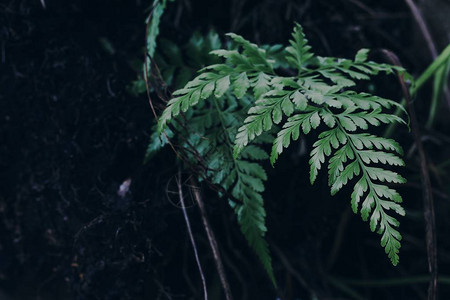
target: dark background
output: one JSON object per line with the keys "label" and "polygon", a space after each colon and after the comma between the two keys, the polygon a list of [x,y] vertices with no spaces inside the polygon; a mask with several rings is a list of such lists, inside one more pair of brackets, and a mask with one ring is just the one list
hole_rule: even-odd
{"label": "dark background", "polygon": [[[0,299],[202,299],[201,284],[181,210],[166,194],[173,188],[176,172],[175,158],[169,147],[146,165],[142,164],[153,120],[146,95],[132,96],[126,89],[138,74],[130,67],[131,60],[142,59],[145,40],[145,21],[151,3],[144,1],[65,1],[45,0],[46,10],[40,1],[5,0],[0,5]],[[325,175],[311,188],[308,177],[308,153],[302,153],[300,144],[293,147],[270,172],[265,198],[268,215],[268,240],[272,250],[275,273],[286,299],[308,299],[312,290],[322,299],[357,299],[356,293],[367,299],[427,299],[427,278],[415,282],[411,277],[426,276],[428,272],[418,160],[411,133],[405,128],[398,128],[393,135],[405,148],[407,168],[401,171],[409,183],[398,188],[404,197],[407,216],[401,219],[402,244],[400,265],[393,268],[379,244],[379,236],[370,232],[368,225],[350,211],[349,189],[330,198]],[[232,30],[257,43],[286,43],[295,21],[302,24],[316,54],[351,58],[359,48],[391,49],[413,75],[419,75],[433,59],[404,1],[319,0],[315,1],[226,1],[180,0],[169,4],[161,22],[161,36],[181,44],[197,29],[204,33],[213,28],[221,35]],[[204,193],[209,215],[218,238],[228,276],[235,299],[276,299],[277,295],[260,265],[240,233],[233,214],[227,203],[205,187]],[[440,274],[448,280],[439,285],[441,299],[449,299],[450,252],[449,229],[450,190],[448,162],[450,158],[450,127],[448,106],[443,104],[434,128],[423,132],[434,187]],[[197,208],[191,206],[188,210],[204,267],[211,299],[224,299]],[[439,51],[449,43],[448,16],[450,2],[442,0],[421,6]],[[402,95],[395,78],[376,78],[373,83],[376,94],[398,100]],[[428,84],[415,102],[420,124],[424,124],[428,113],[431,89]],[[388,280],[394,278],[407,278],[406,284],[358,285],[347,283],[347,279]],[[123,198],[117,195],[120,184],[131,178],[130,192]],[[108,40],[114,48],[114,53],[106,52],[101,40]],[[302,140],[307,147],[311,147],[311,140]]]}

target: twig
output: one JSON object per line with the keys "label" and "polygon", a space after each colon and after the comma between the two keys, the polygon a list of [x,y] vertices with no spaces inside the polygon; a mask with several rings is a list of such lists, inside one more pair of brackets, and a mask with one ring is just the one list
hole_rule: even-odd
{"label": "twig", "polygon": [[[415,82],[414,86],[410,87],[410,96],[415,96],[425,83],[433,76],[434,76],[438,69],[444,66],[450,58],[450,44],[442,52],[427,68],[419,77]],[[391,123],[387,129],[384,134],[385,137],[390,137],[397,125],[397,123]],[[398,116],[401,114],[402,110],[399,108],[397,108],[394,114]],[[405,105],[406,103],[405,99],[402,98],[401,105]]]}
{"label": "twig", "polygon": [[[420,162],[420,170],[424,207],[424,213],[427,251],[430,280],[428,292],[428,300],[435,300],[437,297],[438,268],[437,259],[437,247],[435,223],[435,216],[434,209],[432,188],[428,170],[426,157],[420,134],[420,130],[414,108],[411,102],[409,91],[404,80],[403,75],[398,76],[400,82],[410,117],[411,127],[417,149],[419,154]],[[383,50],[384,53],[393,64],[401,66],[398,57],[393,53],[387,50]]]}
{"label": "twig", "polygon": [[224,268],[219,252],[218,244],[213,231],[209,223],[207,216],[206,210],[201,196],[198,188],[192,176],[190,179],[192,191],[193,191],[194,197],[198,205],[200,210],[203,223],[213,254],[214,259],[218,272],[223,289],[224,289],[225,297],[228,300],[232,300],[231,291],[227,280]]}
{"label": "twig", "polygon": [[[421,14],[420,11],[416,5],[413,0],[405,0],[411,11],[424,37],[427,43],[432,59],[434,60],[438,57],[438,52],[435,44],[426,23]],[[450,107],[450,93],[448,87],[449,86],[445,84],[443,88],[444,96],[446,100],[448,106]]]}
{"label": "twig", "polygon": [[424,20],[420,12],[420,11],[416,5],[413,0],[405,0],[406,3],[410,9],[412,14],[420,29],[424,38],[425,38],[428,47],[432,57],[434,59],[437,57],[438,53],[434,42],[429,31],[425,21]]}
{"label": "twig", "polygon": [[290,274],[307,290],[311,297],[311,299],[313,299],[317,298],[317,296],[315,292],[310,288],[301,274],[291,265],[289,261],[280,249],[280,248],[273,243],[271,243],[272,249],[273,247],[274,252],[278,257],[283,265]]}
{"label": "twig", "polygon": [[182,191],[181,178],[181,170],[179,170],[178,173],[177,186],[178,184],[178,192],[181,205],[184,217],[187,227],[190,240],[193,247],[195,259],[199,270],[202,282],[204,294],[204,299],[207,300],[208,298],[206,285],[206,281],[204,275],[200,262],[197,249],[194,238],[192,232],[189,219],[187,214]]}

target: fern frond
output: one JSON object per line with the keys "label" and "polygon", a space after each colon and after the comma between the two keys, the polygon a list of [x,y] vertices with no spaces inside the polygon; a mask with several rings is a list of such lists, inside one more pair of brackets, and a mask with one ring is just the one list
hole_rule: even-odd
{"label": "fern frond", "polygon": [[[266,215],[261,194],[264,190],[264,186],[263,182],[268,179],[264,169],[257,163],[240,159],[234,161],[234,166],[227,178],[223,178],[229,188],[231,188],[232,194],[236,199],[240,199],[242,203],[233,202],[232,205],[237,215],[241,230],[248,242],[250,246],[255,252],[261,261],[274,285],[276,285],[272,267],[270,253],[267,243],[264,238],[267,231],[265,224],[265,217]],[[268,156],[262,149],[255,147],[255,148],[244,151],[242,156],[251,159],[262,159]]]}
{"label": "fern frond", "polygon": [[156,46],[156,40],[159,34],[159,26],[161,18],[166,6],[167,0],[153,0],[153,10],[150,19],[146,20],[148,24],[147,40],[147,54],[151,57],[153,57],[155,52]]}
{"label": "fern frond", "polygon": [[286,49],[287,54],[286,59],[289,63],[300,71],[304,68],[313,57],[315,55],[310,51],[311,47],[306,43],[308,42],[304,34],[303,29],[299,24],[296,24],[293,31],[292,36],[293,39],[289,41],[290,45]]}
{"label": "fern frond", "polygon": [[263,205],[263,199],[259,193],[250,187],[247,183],[240,180],[246,176],[240,177],[232,191],[234,197],[242,200],[243,204],[234,204],[234,208],[242,231],[248,242],[251,247],[259,257],[273,284],[276,286],[276,283],[272,268],[270,255],[267,243],[264,238],[267,229],[265,225],[265,216],[266,214]]}
{"label": "fern frond", "polygon": [[[198,119],[197,123],[189,123],[189,128],[196,132],[204,132],[202,137],[193,137],[190,143],[195,147],[206,162],[209,170],[207,175],[213,183],[220,185],[230,192],[234,197],[242,202],[229,201],[237,215],[237,219],[245,238],[262,263],[271,280],[275,284],[275,279],[272,268],[269,248],[264,238],[267,231],[265,220],[266,213],[264,207],[263,199],[261,195],[265,188],[264,183],[267,179],[267,175],[263,167],[257,162],[268,158],[268,154],[259,146],[251,145],[244,150],[240,159],[234,160],[232,156],[232,148],[229,142],[233,140],[240,122],[239,116],[245,114],[245,110],[241,107],[234,105],[225,106],[226,100],[236,103],[235,99],[230,92],[214,101],[216,105],[199,110],[196,114]],[[209,125],[198,123],[205,119],[207,114],[212,121]],[[246,98],[241,100],[246,103]]]}
{"label": "fern frond", "polygon": [[[369,134],[370,127],[397,122],[406,124],[402,119],[391,113],[392,109],[405,109],[393,100],[351,90],[359,80],[366,80],[379,73],[405,72],[400,68],[368,61],[368,49],[359,50],[354,59],[345,59],[315,56],[307,42],[301,26],[296,24],[288,48],[259,47],[236,34],[227,34],[232,39],[231,48],[214,50],[210,53],[221,62],[204,67],[198,76],[174,93],[159,121],[158,131],[162,132],[170,121],[184,111],[189,128],[194,134],[188,134],[189,145],[194,146],[207,165],[207,177],[214,183],[220,185],[240,201],[229,200],[237,215],[242,232],[259,257],[270,277],[274,281],[268,246],[264,239],[267,229],[265,225],[265,212],[261,195],[267,175],[258,162],[268,157],[263,147],[257,146],[258,141],[272,144],[270,159],[272,166],[283,151],[294,141],[316,129],[320,130],[317,141],[313,145],[310,157],[310,182],[314,183],[323,165],[327,164],[328,182],[332,196],[354,181],[351,204],[354,213],[360,212],[363,220],[369,221],[371,230],[381,233],[381,244],[395,266],[398,262],[401,236],[397,229],[399,222],[389,214],[391,211],[403,216],[405,212],[400,204],[402,199],[394,189],[388,187],[387,183],[404,183],[406,179],[386,167],[403,166],[402,149],[395,141]],[[276,69],[280,66],[298,71],[298,76],[280,76]]]}
{"label": "fern frond", "polygon": [[170,120],[181,112],[185,112],[190,108],[198,104],[200,100],[206,99],[213,95],[214,97],[219,98],[230,88],[230,76],[226,74],[223,75],[210,72],[206,72],[201,74],[191,81],[187,83],[185,87],[173,93],[173,95],[177,97],[171,99],[168,103],[166,108],[160,118],[158,125],[158,131],[162,132]]}
{"label": "fern frond", "polygon": [[[364,220],[368,220],[370,215],[370,226],[372,231],[379,227],[378,233],[382,234],[382,245],[394,265],[399,261],[398,253],[400,246],[401,235],[394,227],[398,226],[398,221],[386,213],[387,210],[392,210],[400,215],[404,215],[404,209],[398,204],[402,199],[396,191],[376,182],[385,183],[404,183],[405,179],[395,172],[378,167],[369,166],[373,164],[404,166],[403,160],[393,153],[383,151],[387,150],[402,153],[401,149],[397,143],[391,140],[365,134],[348,133],[357,129],[351,118],[344,118],[339,115],[334,115],[338,126],[320,134],[318,141],[314,143],[310,161],[310,178],[312,184],[317,177],[318,172],[326,161],[326,157],[330,156],[328,167],[329,183],[332,195],[336,194],[342,187],[355,177],[360,178],[355,185],[352,195],[352,209],[356,213],[361,199],[365,196],[361,208],[361,215]],[[281,130],[277,139],[284,135]],[[372,150],[375,146],[379,151]]]}
{"label": "fern frond", "polygon": [[[391,210],[401,215],[404,215],[404,209],[397,203],[401,202],[401,197],[396,191],[376,182],[387,183],[404,183],[405,179],[395,172],[378,167],[369,166],[373,163],[397,165],[401,166],[405,164],[401,159],[392,153],[379,151],[367,150],[364,148],[371,148],[375,144],[369,143],[363,144],[361,141],[361,135],[349,134],[340,123],[340,131],[347,136],[347,142],[335,154],[330,160],[329,167],[329,180],[331,187],[331,193],[334,194],[338,191],[355,176],[361,176],[355,185],[352,195],[352,209],[356,213],[362,198],[366,195],[361,205],[361,213],[363,220],[368,220],[370,216],[370,227],[373,232],[378,228],[378,232],[382,235],[382,245],[394,265],[398,264],[399,259],[398,254],[400,246],[401,235],[394,227],[398,227],[399,223],[396,219],[388,215],[386,211]],[[401,152],[397,144],[383,138],[376,137],[376,143],[380,149],[387,149]]]}
{"label": "fern frond", "polygon": [[184,88],[178,90],[173,94],[174,98],[169,101],[159,120],[158,131],[161,132],[172,118],[177,116],[180,112],[185,112],[198,104],[200,100],[204,100],[212,96],[219,98],[227,91],[231,88],[238,99],[243,97],[249,88],[253,88],[255,96],[259,96],[267,90],[270,85],[266,83],[274,76],[269,74],[273,73],[273,62],[267,59],[265,50],[235,34],[228,34],[238,44],[243,47],[242,53],[237,50],[230,50],[220,49],[211,51],[212,54],[225,58],[226,62],[223,64],[216,64],[208,66],[202,69],[201,74],[186,84]]}
{"label": "fern frond", "polygon": [[258,47],[257,45],[246,40],[242,36],[232,33],[226,34],[233,39],[237,44],[243,47],[243,53],[242,51],[243,56],[247,58],[250,63],[255,66],[258,66],[260,70],[264,72],[273,73],[273,65],[274,61],[269,60],[264,49]]}

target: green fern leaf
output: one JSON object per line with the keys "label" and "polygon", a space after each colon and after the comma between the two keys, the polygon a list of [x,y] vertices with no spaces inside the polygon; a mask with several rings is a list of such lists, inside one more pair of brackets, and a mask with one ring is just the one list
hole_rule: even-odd
{"label": "green fern leaf", "polygon": [[261,71],[272,73],[273,71],[273,64],[274,62],[268,59],[266,53],[264,49],[258,47],[257,45],[246,40],[242,36],[232,33],[226,34],[233,39],[236,43],[242,46],[244,50],[242,54],[247,57],[250,63],[256,66],[262,67]]}
{"label": "green fern leaf", "polygon": [[264,238],[267,229],[265,225],[265,211],[263,207],[263,200],[260,194],[245,186],[240,186],[245,183],[238,182],[233,190],[233,196],[243,200],[243,204],[236,204],[235,209],[241,229],[249,244],[258,256],[263,264],[264,267],[268,273],[272,282],[276,287],[276,283],[271,264],[271,258],[267,243]]}
{"label": "green fern leaf", "polygon": [[370,49],[361,49],[356,53],[355,57],[354,62],[358,63],[362,63],[366,61],[368,56],[369,50]]}
{"label": "green fern leaf", "polygon": [[307,43],[307,40],[304,35],[302,27],[298,24],[295,25],[292,37],[293,39],[289,41],[290,46],[286,48],[287,56],[286,54],[286,59],[289,63],[300,71],[307,65],[309,61],[313,58],[314,54],[310,52],[311,48]]}
{"label": "green fern leaf", "polygon": [[249,88],[250,84],[249,80],[245,72],[242,72],[242,73],[238,75],[234,82],[234,93],[238,99],[243,97],[246,93],[248,88]]}
{"label": "green fern leaf", "polygon": [[271,77],[265,73],[264,72],[260,72],[252,79],[252,84],[254,92],[254,98],[259,100],[261,96],[270,90],[271,85],[270,84]]}
{"label": "green fern leaf", "polygon": [[277,124],[281,122],[283,115],[289,116],[293,111],[294,109],[290,98],[294,91],[276,90],[271,90],[265,94],[260,100],[256,101],[255,106],[251,107],[249,111],[249,116],[245,119],[244,124],[239,129],[236,137],[234,149],[234,157],[237,157],[247,144],[265,131],[269,131],[274,123]]}
{"label": "green fern leaf", "polygon": [[156,46],[156,40],[159,34],[159,26],[161,18],[166,6],[167,0],[154,0],[153,5],[153,11],[151,15],[151,19],[146,20],[146,23],[151,23],[148,25],[147,42],[147,52],[150,57],[153,57],[155,52]]}
{"label": "green fern leaf", "polygon": [[[229,200],[237,215],[237,219],[244,236],[261,261],[271,280],[275,285],[275,279],[271,263],[270,251],[264,237],[267,231],[265,224],[265,210],[261,194],[264,190],[264,183],[267,179],[267,174],[260,164],[254,161],[268,158],[267,153],[259,147],[254,145],[245,148],[240,159],[232,160],[232,148],[228,145],[228,141],[233,138],[240,123],[238,116],[245,113],[244,109],[236,111],[239,107],[231,104],[227,109],[221,109],[225,104],[224,97],[214,101],[218,104],[212,109],[204,108],[200,119],[204,119],[206,115],[211,116],[213,125],[205,132],[205,138],[196,139],[199,143],[194,146],[200,150],[211,170],[208,174],[214,183],[218,184],[229,190],[234,197],[242,201],[238,203]],[[236,104],[235,99],[229,92],[225,99]],[[199,146],[202,143],[206,143],[206,147]]]}

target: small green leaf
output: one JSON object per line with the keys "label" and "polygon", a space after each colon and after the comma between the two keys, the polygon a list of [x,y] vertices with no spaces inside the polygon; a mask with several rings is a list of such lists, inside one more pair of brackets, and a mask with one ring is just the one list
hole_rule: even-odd
{"label": "small green leaf", "polygon": [[254,92],[254,98],[257,100],[270,89],[270,76],[262,72],[259,72],[257,76],[253,79],[252,83]]}
{"label": "small green leaf", "polygon": [[358,205],[361,199],[361,198],[367,190],[368,188],[367,182],[365,178],[363,177],[355,184],[354,189],[354,190],[351,197],[351,203],[352,209],[354,213],[357,213],[358,209]]}
{"label": "small green leaf", "polygon": [[320,114],[324,122],[328,127],[333,128],[335,126],[336,122],[335,118],[333,114],[327,111],[321,109]]}
{"label": "small green leaf", "polygon": [[291,96],[291,98],[296,107],[297,108],[302,111],[305,110],[308,104],[308,100],[306,98],[301,92],[297,90]]}
{"label": "small green leaf", "polygon": [[370,49],[365,49],[363,48],[358,51],[355,57],[355,60],[353,60],[357,63],[361,63],[366,61],[368,56],[369,50]]}
{"label": "small green leaf", "polygon": [[311,125],[313,129],[316,129],[320,124],[321,118],[320,120],[319,113],[316,111],[315,113],[311,115],[310,120]]}
{"label": "small green leaf", "polygon": [[249,80],[245,72],[242,72],[236,79],[233,83],[234,90],[234,93],[238,99],[242,98],[245,94],[250,85]]}
{"label": "small green leaf", "polygon": [[282,110],[286,116],[290,116],[294,111],[294,106],[291,101],[288,97],[284,97],[286,98],[281,102],[281,106]]}
{"label": "small green leaf", "polygon": [[324,95],[321,93],[317,91],[311,90],[307,90],[306,89],[305,94],[313,103],[319,104],[319,105],[324,103]]}
{"label": "small green leaf", "polygon": [[206,84],[204,88],[202,89],[201,96],[202,99],[206,99],[209,98],[214,90],[215,84],[214,82],[209,82],[211,83]]}
{"label": "small green leaf", "polygon": [[226,77],[221,78],[218,80],[217,80],[215,89],[214,93],[216,98],[218,98],[222,97],[225,92],[229,89],[230,83],[230,77],[228,76],[224,76]]}

